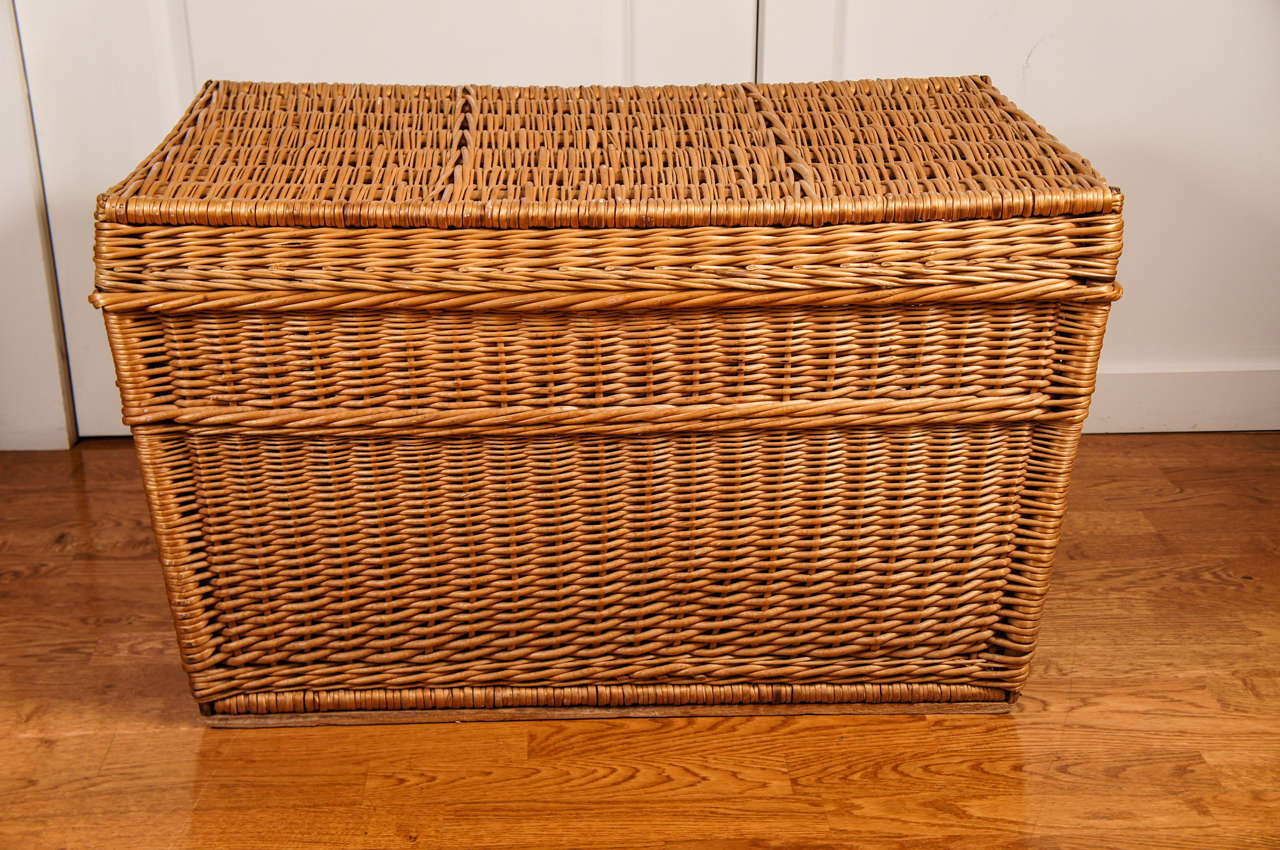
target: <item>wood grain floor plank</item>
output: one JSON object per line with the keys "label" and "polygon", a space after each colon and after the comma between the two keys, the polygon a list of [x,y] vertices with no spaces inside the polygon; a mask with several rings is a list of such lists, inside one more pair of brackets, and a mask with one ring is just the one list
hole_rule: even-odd
{"label": "wood grain floor plank", "polygon": [[136,463],[128,440],[88,441],[70,452],[0,454],[0,847],[254,848],[601,847],[686,850],[879,847],[1000,848],[1280,848],[1280,556],[1280,434],[1091,435],[1083,443],[1038,653],[1025,695],[1007,716],[850,716],[649,718],[258,729],[208,729],[195,711],[179,668]]}
{"label": "wood grain floor plank", "polygon": [[738,764],[733,760],[706,759],[695,755],[682,759],[646,761],[632,758],[596,759],[594,763],[530,761],[517,765],[455,763],[422,770],[389,772],[378,769],[370,772],[367,796],[372,804],[418,798],[425,802],[465,802],[539,800],[551,796],[561,800],[590,804],[599,800],[684,800],[757,797],[787,797],[793,793],[791,779],[782,758],[774,768]]}
{"label": "wood grain floor plank", "polygon": [[836,834],[861,842],[915,836],[927,838],[964,832],[986,834],[994,839],[1015,840],[1042,833],[1062,835],[1085,833],[1113,833],[1119,836],[1142,834],[1164,837],[1166,845],[1175,841],[1182,829],[1209,829],[1222,827],[1212,806],[1222,795],[1192,791],[1171,793],[1164,789],[1113,787],[1106,795],[1087,798],[1047,790],[1033,794],[984,794],[980,792],[960,797],[949,797],[932,792],[895,795],[891,797],[843,796],[829,798],[829,816]]}
{"label": "wood grain floor plank", "polygon": [[341,808],[331,804],[304,806],[290,804],[276,805],[270,798],[260,799],[257,805],[229,810],[219,807],[208,807],[202,798],[193,812],[183,834],[175,840],[174,848],[217,848],[221,850],[260,850],[264,848],[311,850],[318,848],[352,848],[365,846],[365,822],[363,812],[357,808]]}
{"label": "wood grain floor plank", "polygon": [[322,727],[244,730],[207,730],[198,757],[208,773],[246,777],[328,768],[344,771],[351,766],[373,766],[386,771],[411,771],[442,764],[490,765],[520,763],[526,758],[527,731],[522,724],[445,724],[402,726]]}
{"label": "wood grain floor plank", "polygon": [[732,839],[746,843],[784,835],[797,846],[827,837],[830,832],[826,810],[821,800],[801,798],[724,798],[716,799],[631,801],[601,800],[591,804],[556,799],[502,803],[453,804],[446,807],[439,839],[443,847],[504,848],[521,845],[551,848],[573,848],[645,843],[660,846],[669,841],[697,839]]}
{"label": "wood grain floor plank", "polygon": [[[988,793],[1023,793],[1030,787],[1060,789],[1063,793],[1104,794],[1109,788],[1137,786],[1174,791],[1189,789],[1218,790],[1222,787],[1218,772],[1207,763],[1202,751],[1189,743],[1171,743],[1157,735],[1137,735],[1118,740],[1099,753],[1094,734],[1082,731],[1062,736],[1030,736],[1003,742],[987,733],[941,735],[907,743],[897,752],[886,750],[871,757],[845,758],[838,744],[829,751],[801,751],[789,755],[788,763],[795,789],[800,792],[847,794],[855,790],[860,797],[891,796],[928,791],[944,794],[958,787],[981,787]],[[983,756],[974,758],[979,747]]]}

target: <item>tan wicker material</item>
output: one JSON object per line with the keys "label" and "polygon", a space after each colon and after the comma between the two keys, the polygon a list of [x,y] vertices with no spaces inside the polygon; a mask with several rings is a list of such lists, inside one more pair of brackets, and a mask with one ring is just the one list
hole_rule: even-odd
{"label": "tan wicker material", "polygon": [[975,703],[1011,700],[1026,681],[1081,424],[1087,412],[1121,247],[1121,195],[980,77],[809,84],[577,89],[209,83],[158,151],[98,202],[95,303],[104,310],[127,422],[134,428],[184,663],[201,708],[215,714],[752,704]]}

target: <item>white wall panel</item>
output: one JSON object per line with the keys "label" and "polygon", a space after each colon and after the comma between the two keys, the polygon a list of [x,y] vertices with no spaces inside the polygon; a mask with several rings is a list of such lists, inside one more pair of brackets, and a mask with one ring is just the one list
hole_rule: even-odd
{"label": "white wall panel", "polygon": [[79,431],[82,436],[128,433],[120,423],[120,404],[101,317],[86,301],[92,289],[92,217],[96,195],[120,179],[147,155],[176,122],[193,93],[189,64],[185,57],[185,28],[181,24],[181,6],[161,0],[103,3],[92,0],[16,0],[41,159]]}
{"label": "white wall panel", "polygon": [[846,35],[844,26],[845,0],[760,0],[759,68],[761,82],[817,81],[845,78],[842,59]]}
{"label": "white wall panel", "polygon": [[525,3],[508,0],[473,0],[464,4],[445,0],[372,0],[357,5],[345,0],[188,0],[187,9],[194,74],[200,80],[211,78],[459,84],[667,84],[750,80],[754,72],[755,0],[708,0],[693,4],[676,0],[549,0]]}
{"label": "white wall panel", "polygon": [[1280,2],[1244,0],[1218,4],[1156,0],[1083,0],[1067,4],[1009,0],[766,0],[762,18],[764,79],[771,81],[983,73],[1064,142],[1087,156],[1126,196],[1126,248],[1119,275],[1128,293],[1114,308],[1104,351],[1095,429],[1136,430],[1201,427],[1280,428],[1280,405],[1270,396],[1280,361],[1280,151]]}
{"label": "white wall panel", "polygon": [[197,78],[312,81],[463,84],[467,83],[568,85],[582,82],[619,83],[626,77],[627,4],[619,0],[551,0],[517,4],[506,0],[362,0],[358,4],[344,0],[190,0],[187,5],[193,64]]}
{"label": "white wall panel", "polygon": [[756,0],[636,0],[632,5],[634,66],[627,82],[642,85],[655,85],[735,82],[752,81],[755,72]]}
{"label": "white wall panel", "polygon": [[12,7],[7,4],[0,11],[0,125],[6,130],[0,137],[0,156],[5,166],[0,172],[0,254],[4,259],[4,273],[0,283],[5,305],[0,310],[0,449],[65,449],[72,440],[59,323],[46,230],[45,213],[19,43]]}

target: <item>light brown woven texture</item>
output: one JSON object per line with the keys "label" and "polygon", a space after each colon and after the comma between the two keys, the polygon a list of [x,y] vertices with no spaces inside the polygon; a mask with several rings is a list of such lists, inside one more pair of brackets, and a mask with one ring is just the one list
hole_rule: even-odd
{"label": "light brown woven texture", "polygon": [[1099,213],[1112,210],[1112,193],[1094,169],[1015,108],[982,77],[802,84],[552,88],[422,87],[211,82],[206,84],[184,119],[157,151],[99,201],[101,220],[144,224],[283,225],[355,227],[618,227],[817,224]]}
{"label": "light brown woven texture", "polygon": [[588,705],[986,701],[1012,698],[1026,680],[1078,437],[1088,407],[1121,245],[1120,194],[979,77],[816,84],[574,89],[208,83],[175,131],[131,176],[99,199],[94,302],[104,309],[127,421],[135,430],[184,663],[204,710],[227,713]]}

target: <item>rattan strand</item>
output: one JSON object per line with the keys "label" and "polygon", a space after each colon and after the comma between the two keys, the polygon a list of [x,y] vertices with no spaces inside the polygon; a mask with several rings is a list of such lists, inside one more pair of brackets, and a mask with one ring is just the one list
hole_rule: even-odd
{"label": "rattan strand", "polygon": [[94,303],[103,308],[127,421],[134,429],[183,659],[197,700],[216,713],[800,702],[990,701],[1014,697],[1027,679],[1081,424],[1088,410],[1121,246],[1121,195],[979,77],[903,81],[646,89],[496,89],[210,83],[160,149],[99,202]]}

